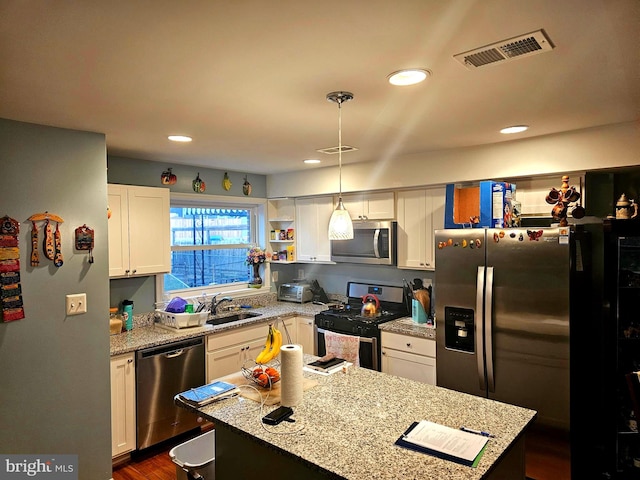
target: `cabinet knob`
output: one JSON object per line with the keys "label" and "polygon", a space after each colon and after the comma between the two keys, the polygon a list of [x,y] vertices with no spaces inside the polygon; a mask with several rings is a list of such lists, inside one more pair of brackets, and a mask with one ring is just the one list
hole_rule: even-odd
{"label": "cabinet knob", "polygon": [[131,358],[130,357],[127,361],[127,363],[133,363],[133,359]]}
{"label": "cabinet knob", "polygon": [[126,271],[125,269],[125,274],[128,275],[129,275],[130,271],[128,268]]}
{"label": "cabinet knob", "polygon": [[132,272],[132,274],[136,274],[137,270],[135,268]]}
{"label": "cabinet knob", "polygon": [[406,346],[409,348],[411,348],[411,343],[406,343]]}

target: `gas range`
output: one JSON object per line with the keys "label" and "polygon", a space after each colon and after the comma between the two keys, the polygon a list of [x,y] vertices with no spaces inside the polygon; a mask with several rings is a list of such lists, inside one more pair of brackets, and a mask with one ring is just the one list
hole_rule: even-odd
{"label": "gas range", "polygon": [[[354,282],[347,282],[347,303],[335,306],[317,314],[316,319],[321,318],[322,322],[315,321],[317,325],[326,327],[337,326],[343,326],[348,331],[357,332],[350,327],[357,325],[376,325],[408,315],[404,295],[404,290],[401,286],[369,284]],[[364,298],[374,296],[379,302],[379,311],[374,315],[365,315],[361,313]]]}
{"label": "gas range", "polygon": [[[367,284],[355,282],[348,282],[347,291],[348,300],[346,304],[335,306],[315,315],[315,326],[317,333],[317,352],[319,356],[325,355],[323,331],[329,331],[346,335],[358,336],[361,340],[360,358],[361,366],[379,370],[380,344],[380,331],[377,325],[409,315],[407,313],[403,286]],[[363,303],[363,296],[374,295],[379,300],[380,308],[377,314],[370,316],[361,314]]]}

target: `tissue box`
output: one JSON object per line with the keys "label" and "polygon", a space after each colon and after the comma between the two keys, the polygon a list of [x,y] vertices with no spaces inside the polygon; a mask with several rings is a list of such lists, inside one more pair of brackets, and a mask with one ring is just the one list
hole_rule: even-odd
{"label": "tissue box", "polygon": [[[447,184],[446,189],[445,216],[445,228],[460,228],[467,226],[494,228],[509,228],[512,224],[512,203],[515,199],[516,185],[511,183],[490,181],[481,181],[478,186],[464,187],[458,187],[454,184]],[[472,218],[478,221],[473,223]]]}

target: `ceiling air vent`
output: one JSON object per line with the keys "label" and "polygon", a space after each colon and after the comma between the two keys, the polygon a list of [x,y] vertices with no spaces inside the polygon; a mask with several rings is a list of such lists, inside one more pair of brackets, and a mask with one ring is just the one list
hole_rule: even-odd
{"label": "ceiling air vent", "polygon": [[[339,153],[340,149],[338,146],[316,150],[319,151],[317,152],[328,154],[330,155]],[[344,153],[358,150],[357,148],[350,146],[346,145],[342,145],[342,153]]]}
{"label": "ceiling air vent", "polygon": [[543,30],[539,30],[534,32],[509,39],[479,48],[466,52],[455,55],[453,57],[469,69],[473,69],[484,66],[502,62],[513,59],[545,52],[553,49],[553,45],[546,36]]}

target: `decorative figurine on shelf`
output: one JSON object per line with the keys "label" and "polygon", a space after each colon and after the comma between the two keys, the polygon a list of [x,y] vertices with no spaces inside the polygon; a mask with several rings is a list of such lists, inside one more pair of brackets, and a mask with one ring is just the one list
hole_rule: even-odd
{"label": "decorative figurine on shelf", "polygon": [[253,267],[253,277],[249,283],[249,287],[256,288],[261,288],[263,282],[260,276],[259,268],[261,264],[265,262],[267,257],[265,252],[262,248],[258,247],[253,247],[247,252],[246,264]]}
{"label": "decorative figurine on shelf", "polygon": [[572,216],[577,219],[584,217],[585,212],[583,207],[580,205],[571,206],[571,203],[577,202],[581,197],[581,195],[574,186],[569,187],[569,176],[562,176],[562,187],[558,190],[552,187],[545,199],[547,203],[554,205],[551,212],[553,219],[559,221],[559,225],[563,227],[568,225],[567,216],[570,207]]}

